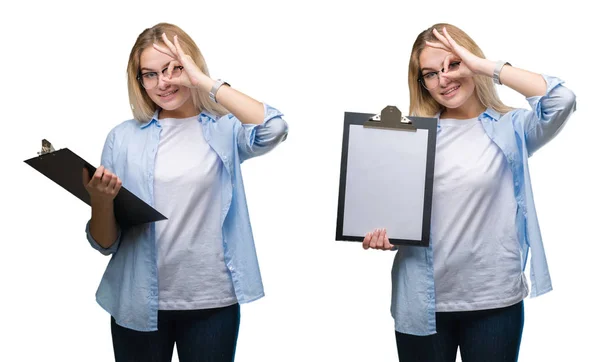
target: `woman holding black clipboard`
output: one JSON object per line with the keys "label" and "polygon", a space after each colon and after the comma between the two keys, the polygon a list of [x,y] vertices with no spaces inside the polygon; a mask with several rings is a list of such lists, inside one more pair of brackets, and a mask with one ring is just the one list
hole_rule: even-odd
{"label": "woman holding black clipboard", "polygon": [[[232,88],[224,81],[210,79],[204,59],[194,41],[176,25],[161,23],[142,32],[132,48],[127,69],[129,96],[134,118],[115,127],[108,135],[102,154],[101,165],[91,177],[84,169],[83,177],[92,202],[92,216],[86,227],[87,237],[91,245],[105,255],[112,255],[96,295],[98,303],[111,314],[111,328],[116,361],[170,361],[176,343],[180,361],[233,361],[239,326],[239,304],[253,301],[264,296],[246,202],[240,166],[243,161],[270,151],[287,137],[287,125],[279,111]],[[115,220],[113,200],[122,185],[166,216],[169,220],[121,229]]]}
{"label": "woman holding black clipboard", "polygon": [[[468,35],[458,28],[449,24],[437,24],[419,34],[413,46],[409,67],[410,115],[439,118],[438,126],[431,226],[431,242],[428,248],[390,245],[385,229],[378,229],[367,234],[363,242],[364,249],[397,250],[392,271],[392,312],[395,322],[397,348],[400,361],[455,362],[458,347],[463,361],[517,361],[524,321],[523,299],[530,293],[524,269],[530,247],[531,251],[531,297],[539,296],[552,289],[534,204],[527,159],[555,136],[575,109],[575,95],[557,78],[525,71],[503,61],[495,62],[485,59],[482,51]],[[494,83],[512,88],[526,97],[532,110],[510,108],[501,102],[494,87]]]}

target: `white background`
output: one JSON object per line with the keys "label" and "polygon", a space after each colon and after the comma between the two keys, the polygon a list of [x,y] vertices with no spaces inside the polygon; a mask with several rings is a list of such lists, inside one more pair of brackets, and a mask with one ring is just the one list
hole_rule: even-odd
{"label": "white background", "polygon": [[[236,361],[397,361],[390,302],[391,252],[363,251],[360,244],[334,241],[335,233],[343,111],[375,112],[390,104],[408,110],[407,67],[412,44],[419,32],[436,22],[450,22],[462,28],[476,40],[489,59],[510,61],[514,66],[561,77],[577,95],[578,109],[559,136],[530,159],[536,203],[555,290],[544,296],[527,300],[520,361],[597,361],[600,318],[598,303],[599,204],[598,149],[600,126],[597,115],[598,59],[595,13],[577,1],[515,1],[462,3],[458,1],[343,1],[181,1],[107,2],[23,1],[2,5],[1,95],[2,135],[0,150],[2,171],[0,293],[0,361],[110,361],[113,357],[108,315],[95,303],[94,294],[109,259],[92,250],[85,238],[84,226],[90,215],[88,207],[22,161],[36,155],[42,138],[47,138],[58,148],[67,147],[97,165],[106,134],[113,126],[131,117],[126,90],[126,65],[131,47],[140,31],[162,21],[176,23],[193,37],[205,55],[213,78],[224,78],[236,88],[283,111],[290,128],[288,140],[271,153],[243,165],[248,200],[267,297],[243,307]],[[527,107],[524,98],[509,89],[501,88],[501,97],[509,105]]]}

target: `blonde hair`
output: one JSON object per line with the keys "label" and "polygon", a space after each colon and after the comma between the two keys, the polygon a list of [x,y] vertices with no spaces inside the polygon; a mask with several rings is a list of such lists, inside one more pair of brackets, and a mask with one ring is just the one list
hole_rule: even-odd
{"label": "blonde hair", "polygon": [[[158,106],[153,102],[139,82],[137,78],[140,71],[140,60],[142,52],[148,47],[152,47],[153,43],[165,46],[161,36],[164,32],[171,41],[176,34],[180,44],[184,52],[189,55],[204,74],[209,75],[208,69],[205,61],[199,49],[191,37],[180,28],[174,25],[166,23],[160,23],[152,27],[145,29],[138,37],[130,53],[127,69],[127,79],[129,99],[134,119],[140,122],[147,122],[152,118]],[[198,89],[191,89],[193,103],[198,112],[205,110],[215,115],[219,116],[228,113],[224,108],[210,101],[209,97],[207,93]]]}
{"label": "blonde hair", "polygon": [[[433,29],[437,29],[441,35],[444,27],[455,41],[475,55],[485,59],[484,54],[477,44],[463,31],[457,27],[450,24],[442,23],[438,23],[420,33],[414,42],[409,63],[408,79],[410,98],[409,114],[413,116],[426,116],[431,117],[444,110],[445,108],[435,100],[426,89],[422,87],[418,80],[421,75],[421,70],[419,58],[426,45],[426,41],[433,42],[440,42],[433,33]],[[475,93],[482,105],[487,108],[491,108],[502,114],[509,112],[513,109],[505,105],[500,99],[494,86],[493,80],[489,77],[478,75],[473,76],[475,87]]]}

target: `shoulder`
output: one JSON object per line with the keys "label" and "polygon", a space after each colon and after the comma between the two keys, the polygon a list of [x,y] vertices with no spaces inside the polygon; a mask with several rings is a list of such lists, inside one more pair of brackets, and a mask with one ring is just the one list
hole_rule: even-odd
{"label": "shoulder", "polygon": [[130,120],[123,121],[112,128],[109,133],[109,136],[114,137],[118,137],[125,134],[129,134],[134,131],[141,129],[142,124],[138,121],[134,119],[128,119]]}
{"label": "shoulder", "polygon": [[142,124],[138,121],[134,119],[131,119],[123,121],[112,128],[111,132],[117,132],[127,130],[129,129],[140,128]]}
{"label": "shoulder", "polygon": [[118,124],[113,127],[107,134],[105,144],[109,145],[113,148],[119,148],[123,145],[131,141],[136,134],[141,128],[141,123],[134,119],[129,119]]}

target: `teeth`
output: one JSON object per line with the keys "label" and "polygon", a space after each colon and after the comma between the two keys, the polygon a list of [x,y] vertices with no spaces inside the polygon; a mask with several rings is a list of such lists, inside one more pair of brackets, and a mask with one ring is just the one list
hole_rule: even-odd
{"label": "teeth", "polygon": [[456,89],[458,89],[458,86],[454,87],[447,91],[442,94],[446,95],[455,90]]}
{"label": "teeth", "polygon": [[161,97],[165,97],[170,95],[176,92],[174,91],[161,95]]}

